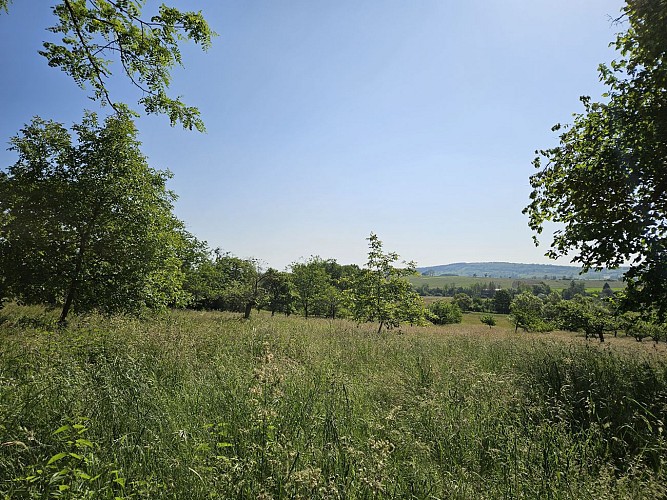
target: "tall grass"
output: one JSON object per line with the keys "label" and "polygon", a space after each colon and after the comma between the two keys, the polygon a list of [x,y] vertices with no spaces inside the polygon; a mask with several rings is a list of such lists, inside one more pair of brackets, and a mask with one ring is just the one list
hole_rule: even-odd
{"label": "tall grass", "polygon": [[666,362],[662,359],[638,353],[612,352],[538,336],[498,334],[485,326],[417,329],[377,336],[372,329],[341,321],[260,316],[245,322],[230,314],[178,311],[144,321],[125,317],[75,319],[66,330],[58,330],[48,313],[38,309],[7,307],[0,328],[0,489],[6,498],[450,498],[656,498],[664,495]]}

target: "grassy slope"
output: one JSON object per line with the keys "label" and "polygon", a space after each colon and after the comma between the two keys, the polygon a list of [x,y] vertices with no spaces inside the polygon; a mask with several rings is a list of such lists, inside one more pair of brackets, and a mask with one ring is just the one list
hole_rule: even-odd
{"label": "grassy slope", "polygon": [[247,323],[230,314],[178,311],[144,322],[129,318],[81,318],[63,332],[52,331],[52,317],[35,309],[8,309],[0,328],[0,490],[10,498],[35,497],[60,488],[74,498],[380,498],[654,498],[664,493],[664,464],[667,448],[658,420],[664,418],[667,366],[663,349],[614,338],[602,349],[571,334],[514,334],[508,329],[474,324],[440,327],[409,327],[377,337],[372,325],[358,327],[345,321],[257,316]]}

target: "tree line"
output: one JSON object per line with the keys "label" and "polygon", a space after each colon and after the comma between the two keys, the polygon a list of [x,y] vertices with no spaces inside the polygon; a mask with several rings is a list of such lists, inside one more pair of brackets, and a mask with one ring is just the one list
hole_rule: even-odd
{"label": "tree line", "polygon": [[[143,96],[138,101],[146,114],[166,114],[172,124],[204,130],[198,110],[167,94],[173,66],[181,63],[180,43],[188,40],[208,49],[215,34],[199,12],[183,12],[163,4],[153,16],[143,16],[143,2],[126,2],[62,0],[51,7],[56,23],[47,30],[63,37],[57,42],[44,42],[41,53],[52,67],[60,68],[80,86],[92,89],[91,99],[107,104],[113,113],[103,120],[90,111],[69,131],[57,121],[34,118],[9,143],[19,159],[0,174],[0,298],[59,306],[63,324],[71,311],[132,312],[178,306],[242,308],[245,315],[268,300],[270,279],[280,279],[278,271],[262,272],[255,263],[207,250],[172,213],[175,195],[165,187],[169,172],[152,169],[141,152],[131,108],[113,99],[108,86],[114,63]],[[662,0],[628,0],[617,21],[626,25],[613,44],[622,57],[599,68],[601,81],[607,86],[604,103],[581,97],[585,112],[575,115],[573,124],[552,128],[561,133],[558,146],[537,152],[529,205],[525,209],[531,227],[539,236],[546,222],[560,223],[547,254],[554,258],[572,253],[585,271],[629,263],[624,293],[615,298],[593,298],[574,292],[572,300],[525,290],[511,298],[509,308],[517,329],[577,328],[601,338],[611,328],[610,315],[629,332],[652,331],[658,338],[667,316],[667,140],[667,39],[664,28],[667,8]],[[291,266],[294,307],[305,315],[348,315],[360,321],[378,321],[379,330],[405,320],[414,321],[452,307],[441,303],[426,314],[404,277],[415,270],[413,265],[396,266],[397,255],[383,252],[381,242],[371,233],[368,264],[352,276],[340,277],[308,261]],[[569,308],[586,318],[583,324],[568,323]],[[214,285],[207,276],[224,273],[228,286]],[[9,10],[10,0],[0,0],[0,12]],[[286,308],[276,298],[273,311]],[[325,275],[325,285],[316,284]]]}

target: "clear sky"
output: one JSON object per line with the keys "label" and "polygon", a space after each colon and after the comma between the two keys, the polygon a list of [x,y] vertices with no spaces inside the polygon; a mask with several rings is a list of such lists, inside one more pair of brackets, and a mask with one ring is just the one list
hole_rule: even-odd
{"label": "clear sky", "polygon": [[[608,45],[623,27],[612,23],[624,3],[614,0],[468,0],[462,3],[449,0],[243,0],[165,3],[202,12],[219,36],[208,53],[191,46],[183,50],[185,68],[175,71],[172,93],[199,107],[207,127],[205,134],[170,127],[165,116],[141,118],[138,124],[144,153],[153,167],[174,172],[170,186],[179,196],[175,211],[195,236],[241,257],[256,257],[281,270],[291,262],[314,255],[362,265],[366,258],[368,233],[376,232],[387,249],[423,266],[469,261],[551,262],[543,256],[548,242],[535,249],[522,209],[527,205],[534,150],[556,144],[553,124],[570,122],[572,113],[582,111],[579,95],[601,96],[596,67],[616,55]],[[46,1],[15,0],[8,13],[0,13],[0,140],[4,143],[35,115],[70,125],[82,119],[83,109],[100,110],[66,75],[48,65],[37,53],[43,41],[55,39],[44,28],[56,24]],[[134,104],[139,96],[124,80],[113,84],[114,99]],[[15,155],[0,149],[0,168],[14,163]],[[151,13],[157,3],[149,1],[145,12]]]}

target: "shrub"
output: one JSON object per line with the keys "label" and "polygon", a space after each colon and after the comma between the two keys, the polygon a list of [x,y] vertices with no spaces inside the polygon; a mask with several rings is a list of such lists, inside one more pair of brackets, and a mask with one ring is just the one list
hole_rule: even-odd
{"label": "shrub", "polygon": [[462,320],[462,312],[460,308],[457,304],[443,300],[439,300],[432,303],[428,308],[430,313],[429,318],[430,321],[436,324],[447,324],[460,323]]}
{"label": "shrub", "polygon": [[496,325],[496,321],[494,317],[491,315],[485,315],[480,317],[480,321],[484,324],[489,326],[490,328]]}

